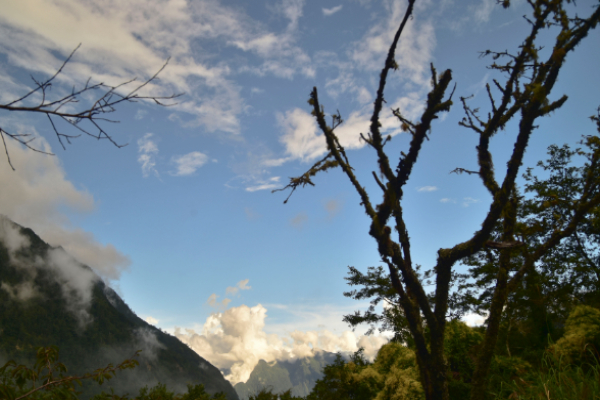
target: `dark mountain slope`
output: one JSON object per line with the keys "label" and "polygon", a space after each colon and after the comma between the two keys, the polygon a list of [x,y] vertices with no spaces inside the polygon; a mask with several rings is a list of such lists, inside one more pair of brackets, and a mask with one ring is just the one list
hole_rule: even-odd
{"label": "dark mountain slope", "polygon": [[204,385],[208,393],[225,392],[229,400],[237,400],[238,396],[229,382],[225,380],[220,371],[177,339],[140,319],[112,289],[108,287],[90,268],[77,262],[61,248],[54,248],[46,244],[31,229],[23,228],[0,214],[0,361],[11,359],[30,364],[35,358],[36,349],[41,346],[56,345],[60,350],[60,359],[69,369],[69,375],[92,371],[109,363],[118,364],[141,348],[140,365],[133,370],[123,371],[102,387],[92,382],[84,383],[84,398],[111,387],[118,393],[136,395],[140,387],[164,383],[172,390],[184,392],[188,383]]}

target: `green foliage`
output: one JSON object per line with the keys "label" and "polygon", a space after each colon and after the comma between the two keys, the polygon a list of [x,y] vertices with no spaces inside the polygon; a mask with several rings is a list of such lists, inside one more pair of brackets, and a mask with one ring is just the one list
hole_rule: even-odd
{"label": "green foliage", "polygon": [[564,336],[549,348],[558,357],[565,360],[570,363],[580,364],[583,362],[589,362],[597,357],[597,351],[600,347],[600,310],[589,306],[581,305],[573,309],[566,322]]}
{"label": "green foliage", "polygon": [[496,399],[540,400],[556,399],[565,400],[600,400],[600,365],[596,362],[587,366],[587,368],[566,362],[566,360],[557,357],[550,352],[546,352],[542,364],[543,368],[536,370],[530,370],[525,377],[517,377],[503,383],[500,392],[496,394]]}
{"label": "green foliage", "polygon": [[377,400],[419,400],[425,398],[419,378],[414,351],[398,343],[390,342],[380,349],[373,363],[367,362],[364,358],[362,349],[355,353],[347,363],[339,353],[334,363],[325,367],[323,378],[319,380],[306,400],[352,399]]}
{"label": "green foliage", "polygon": [[469,398],[471,386],[471,377],[475,369],[477,350],[483,339],[482,333],[477,329],[467,326],[465,323],[458,320],[452,320],[447,325],[444,340],[444,350],[449,370],[448,387],[450,398],[454,400]]}
{"label": "green foliage", "polygon": [[323,373],[323,378],[317,381],[311,393],[307,396],[307,400],[371,400],[375,395],[365,379],[359,381],[358,376],[368,365],[359,351],[352,360],[347,363],[339,353],[333,363],[325,367]]}
{"label": "green foliage", "polygon": [[259,392],[253,395],[250,395],[249,400],[303,400],[303,398],[301,397],[292,396],[291,389],[279,394],[273,394],[271,388],[262,388]]}

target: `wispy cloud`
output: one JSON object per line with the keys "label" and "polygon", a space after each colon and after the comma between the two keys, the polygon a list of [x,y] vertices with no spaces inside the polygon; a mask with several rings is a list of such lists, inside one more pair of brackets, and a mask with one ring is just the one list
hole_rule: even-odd
{"label": "wispy cloud", "polygon": [[294,227],[298,229],[302,229],[308,220],[308,217],[306,213],[302,212],[300,212],[290,220],[290,224]]}
{"label": "wispy cloud", "polygon": [[481,201],[478,199],[473,198],[469,197],[465,197],[464,199],[463,197],[463,203],[462,203],[464,207],[468,207],[473,204],[478,203]]}
{"label": "wispy cloud", "polygon": [[279,182],[280,181],[280,177],[276,176],[278,177],[272,177],[265,181],[263,180],[257,180],[256,182],[257,184],[253,186],[246,187],[245,191],[252,192],[263,190],[270,190],[278,188],[281,186]]}
{"label": "wispy cloud", "polygon": [[200,152],[195,151],[184,155],[172,157],[172,161],[177,165],[177,169],[174,175],[179,176],[185,176],[193,174],[199,168],[205,164],[208,160],[208,156]]}
{"label": "wispy cloud", "polygon": [[[414,21],[406,25],[402,35],[402,39],[398,44],[397,54],[403,54],[398,61],[400,73],[393,75],[400,77],[404,83],[411,85],[420,90],[428,89],[430,77],[429,66],[436,43],[434,27],[432,22],[427,20],[418,20],[417,16]],[[359,67],[368,71],[376,71],[380,70],[396,31],[404,15],[406,7],[404,1],[387,1],[383,3],[385,8],[385,19],[380,23],[376,24],[358,41],[354,43],[351,58]]]}
{"label": "wispy cloud", "polygon": [[151,173],[158,177],[159,177],[159,173],[156,169],[156,156],[158,153],[158,147],[155,141],[151,139],[154,135],[151,133],[147,133],[141,138],[137,140],[139,157],[138,155],[138,161],[141,165],[143,177],[148,177]]}
{"label": "wispy cloud", "polygon": [[217,300],[220,296],[214,293],[209,296],[209,297],[206,302],[208,305],[219,310],[225,310],[228,305],[231,301],[231,299],[227,298],[225,298],[221,301],[220,302]]}
{"label": "wispy cloud", "polygon": [[252,286],[248,286],[249,279],[244,279],[246,280],[239,281],[236,285],[235,287],[227,287],[226,290],[226,295],[230,295],[233,296],[237,294],[241,290],[250,290]]}
{"label": "wispy cloud", "polygon": [[[240,53],[249,52],[258,57],[247,58],[244,63],[249,71],[289,78],[299,73],[309,76],[315,75],[310,58],[296,43],[298,22],[303,13],[304,0],[284,0],[279,3],[280,16],[289,20],[288,26],[281,32],[270,31],[263,23],[253,19],[237,7],[227,7],[219,1],[210,0],[157,2],[152,0],[109,0],[98,3],[65,0],[58,2],[42,2],[33,7],[26,0],[3,5],[0,32],[7,40],[0,42],[0,53],[7,55],[11,66],[47,75],[52,75],[64,59],[80,42],[84,44],[67,67],[68,72],[59,77],[57,83],[64,84],[63,89],[68,90],[75,84],[84,84],[88,77],[110,84],[117,84],[135,77],[142,79],[151,77],[170,56],[170,63],[160,76],[160,81],[148,84],[140,94],[166,95],[184,92],[185,96],[172,109],[176,114],[172,117],[186,126],[199,126],[210,132],[223,132],[236,135],[241,133],[240,115],[244,112],[246,105],[241,93],[241,88],[233,79],[233,68],[239,64]],[[212,55],[211,46],[205,43],[217,43],[221,46],[241,50],[228,55],[221,54],[217,62]]]}
{"label": "wispy cloud", "polygon": [[439,202],[444,203],[456,203],[456,200],[449,198],[443,198],[439,200],[441,201]]}
{"label": "wispy cloud", "polygon": [[434,186],[424,186],[417,188],[418,193],[419,192],[432,192],[438,190],[438,188]]}
{"label": "wispy cloud", "polygon": [[337,200],[333,199],[327,201],[324,205],[324,207],[328,214],[328,219],[332,219],[340,210],[342,206],[341,202]]}
{"label": "wispy cloud", "polygon": [[342,5],[339,5],[334,7],[327,9],[329,8],[322,8],[323,15],[326,16],[330,16],[340,11],[343,7]]}

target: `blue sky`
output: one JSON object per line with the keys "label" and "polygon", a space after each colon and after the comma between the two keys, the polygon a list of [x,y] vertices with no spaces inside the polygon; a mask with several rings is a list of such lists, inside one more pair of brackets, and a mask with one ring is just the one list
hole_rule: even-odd
{"label": "blue sky", "polygon": [[[84,136],[62,150],[45,116],[0,112],[0,126],[7,131],[36,134],[38,145],[56,153],[55,158],[33,153],[8,142],[15,173],[0,156],[0,212],[40,233],[50,244],[59,245],[93,268],[120,293],[137,314],[181,338],[215,365],[227,370],[232,381],[243,380],[260,357],[270,360],[304,354],[310,347],[338,350],[354,350],[358,342],[376,349],[384,339],[363,339],[359,328],[353,335],[341,320],[342,315],[367,306],[343,297],[344,279],[349,264],[363,270],[380,261],[357,195],[339,170],[315,177],[316,186],[297,190],[285,206],[286,193],[270,193],[286,184],[289,177],[300,175],[325,152],[324,140],[317,132],[307,101],[310,90],[317,85],[326,112],[340,111],[346,122],[337,131],[364,186],[377,195],[371,173],[377,167],[372,153],[358,138],[366,129],[383,60],[407,3],[403,0],[357,0],[339,1],[271,0],[264,2],[201,0],[112,0],[94,3],[75,0],[0,0],[0,83],[2,104],[13,100],[32,88],[31,74],[39,79],[50,76],[79,42],[81,46],[51,92],[57,96],[89,78],[114,84],[136,77],[146,80],[171,56],[168,66],[146,93],[158,95],[185,92],[176,105],[166,108],[143,102],[122,105],[113,116],[121,122],[108,127],[116,142],[129,145],[120,149]],[[440,71],[450,67],[457,85],[455,97],[474,95],[472,105],[487,109],[484,85],[498,76],[485,67],[491,60],[478,57],[481,50],[515,50],[528,30],[521,15],[530,12],[525,1],[517,1],[506,11],[493,0],[419,0],[396,53],[400,70],[392,74],[385,94],[388,107],[399,107],[408,117],[417,117],[429,87],[429,62]],[[475,176],[448,174],[457,167],[475,169],[476,134],[457,125],[464,114],[457,100],[450,113],[436,122],[407,187],[404,207],[416,262],[427,268],[433,264],[438,249],[464,240],[478,228],[491,199]],[[525,166],[534,166],[551,143],[576,143],[582,134],[593,134],[594,126],[588,119],[600,104],[599,33],[594,31],[568,60],[551,98],[570,95],[562,109],[540,123],[526,155]],[[388,108],[382,118],[384,132],[394,136],[388,151],[393,159],[409,143]],[[493,140],[496,170],[501,171],[513,144],[515,130],[511,125]],[[577,1],[577,13],[587,15],[595,1]]]}

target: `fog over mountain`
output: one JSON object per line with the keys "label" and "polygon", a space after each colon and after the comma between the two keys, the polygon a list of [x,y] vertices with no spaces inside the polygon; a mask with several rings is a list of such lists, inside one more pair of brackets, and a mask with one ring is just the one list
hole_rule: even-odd
{"label": "fog over mountain", "polygon": [[203,383],[208,393],[224,392],[229,400],[237,400],[238,396],[230,383],[225,380],[219,370],[174,337],[140,319],[110,287],[89,267],[78,262],[61,247],[52,247],[40,239],[31,229],[24,228],[0,214],[0,360],[12,359],[31,365],[38,347],[56,345],[60,350],[60,361],[67,365],[69,374],[78,375],[131,358],[137,350],[141,350],[138,368],[119,372],[114,379],[100,387],[93,382],[83,382],[84,398],[112,387],[118,393],[135,394],[142,387],[164,383],[172,390],[184,392],[187,384]]}

